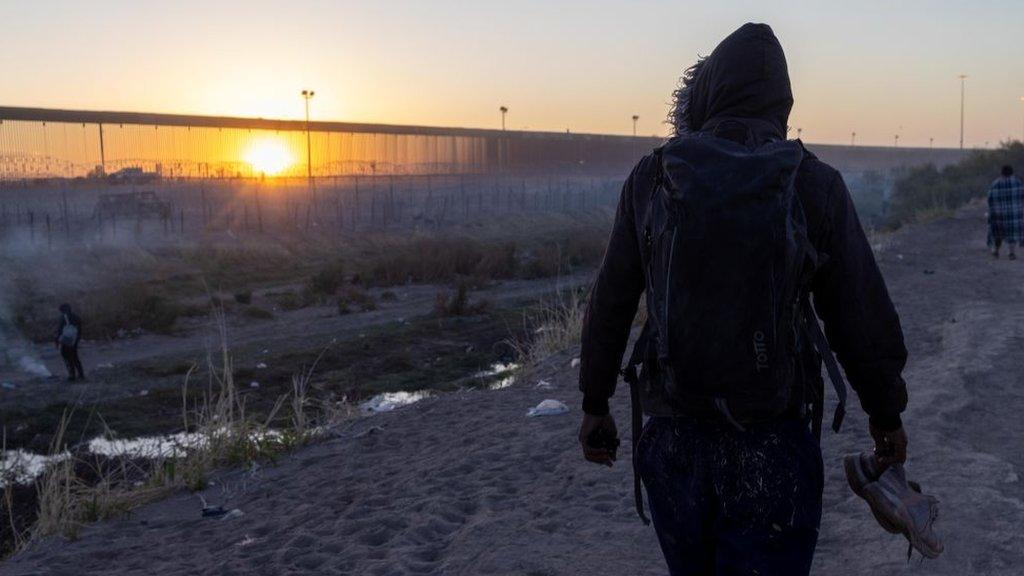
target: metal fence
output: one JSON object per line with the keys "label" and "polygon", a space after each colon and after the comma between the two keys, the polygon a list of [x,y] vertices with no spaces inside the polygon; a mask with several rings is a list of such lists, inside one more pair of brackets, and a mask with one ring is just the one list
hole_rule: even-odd
{"label": "metal fence", "polygon": [[100,112],[0,107],[0,181],[57,178],[127,178],[214,179],[312,176],[462,174],[520,172],[572,174],[620,173],[628,168],[642,152],[658,144],[659,139],[599,135],[323,122],[312,122],[118,112]]}

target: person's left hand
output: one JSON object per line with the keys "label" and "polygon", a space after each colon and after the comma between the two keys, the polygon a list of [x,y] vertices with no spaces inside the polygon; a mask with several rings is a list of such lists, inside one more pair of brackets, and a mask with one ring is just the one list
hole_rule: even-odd
{"label": "person's left hand", "polygon": [[612,467],[616,459],[616,449],[600,446],[593,446],[590,442],[591,435],[598,431],[611,438],[618,439],[618,434],[614,417],[610,414],[599,416],[584,414],[579,433],[579,439],[583,452],[584,457],[587,461]]}

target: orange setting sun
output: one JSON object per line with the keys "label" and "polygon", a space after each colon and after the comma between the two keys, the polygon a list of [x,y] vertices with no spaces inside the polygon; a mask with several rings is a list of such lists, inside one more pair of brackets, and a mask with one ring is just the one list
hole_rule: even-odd
{"label": "orange setting sun", "polygon": [[244,155],[244,159],[252,168],[255,173],[260,173],[270,176],[277,175],[292,165],[294,161],[291,151],[284,142],[274,139],[261,139],[253,142]]}

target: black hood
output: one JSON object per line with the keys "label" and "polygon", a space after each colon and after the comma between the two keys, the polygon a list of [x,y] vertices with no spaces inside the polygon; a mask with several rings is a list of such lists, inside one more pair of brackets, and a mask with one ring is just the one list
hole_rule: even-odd
{"label": "black hood", "polygon": [[720,120],[729,119],[761,120],[766,123],[769,131],[779,138],[785,138],[793,98],[785,56],[780,43],[768,25],[747,23],[724,39],[704,61],[695,77],[689,103],[689,129],[695,133]]}

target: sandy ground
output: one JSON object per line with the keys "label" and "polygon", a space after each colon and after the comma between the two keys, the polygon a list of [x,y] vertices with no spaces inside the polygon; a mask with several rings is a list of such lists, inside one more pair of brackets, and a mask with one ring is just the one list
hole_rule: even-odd
{"label": "sandy ground", "polygon": [[[551,359],[540,375],[553,385],[549,390],[536,388],[537,376],[501,391],[466,391],[429,399],[400,410],[359,420],[333,438],[259,470],[228,473],[202,495],[211,503],[241,510],[243,515],[222,520],[201,518],[199,497],[184,493],[139,510],[130,518],[89,526],[78,541],[44,540],[0,567],[0,575],[142,574],[514,574],[538,576],[577,574],[665,574],[652,529],[642,526],[632,510],[629,456],[612,470],[583,463],[575,442],[579,397],[568,354]],[[946,540],[946,553],[940,560],[906,564],[904,539],[884,533],[842,480],[841,455],[868,447],[865,416],[853,409],[842,433],[824,438],[826,470],[825,510],[814,574],[1020,574],[1024,565],[1024,487],[1018,474],[1024,465],[1022,350],[1024,343],[1024,262],[992,261],[985,253],[982,208],[974,204],[950,220],[910,228],[880,248],[880,259],[903,320],[912,357],[906,374],[912,399],[906,419],[911,441],[910,474],[943,500],[939,527]],[[527,419],[524,412],[545,398],[561,399],[572,407],[569,415]],[[628,402],[620,394],[613,407],[624,429]]]}

